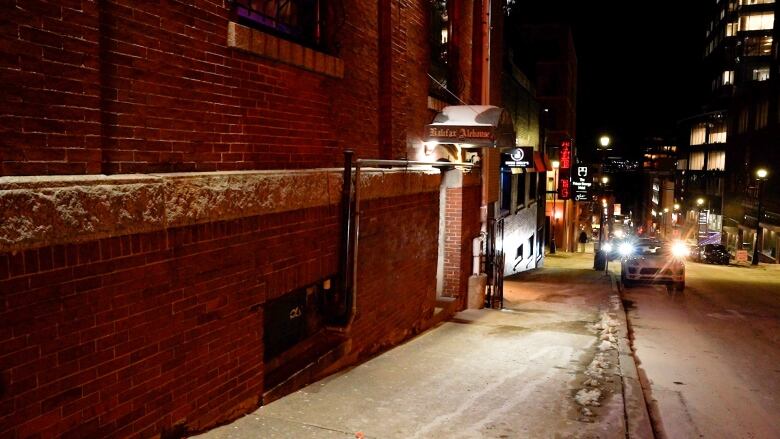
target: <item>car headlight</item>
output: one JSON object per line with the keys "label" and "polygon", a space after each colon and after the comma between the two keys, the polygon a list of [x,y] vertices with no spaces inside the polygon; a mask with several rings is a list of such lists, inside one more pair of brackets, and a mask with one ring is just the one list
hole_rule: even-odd
{"label": "car headlight", "polygon": [[611,252],[613,249],[613,247],[611,243],[605,243],[602,248],[604,252]]}
{"label": "car headlight", "polygon": [[634,251],[634,247],[632,244],[624,242],[620,244],[618,249],[619,253],[623,256],[627,256],[631,255]]}
{"label": "car headlight", "polygon": [[687,256],[689,252],[688,249],[684,243],[677,241],[679,242],[674,242],[671,249],[673,256],[680,258]]}

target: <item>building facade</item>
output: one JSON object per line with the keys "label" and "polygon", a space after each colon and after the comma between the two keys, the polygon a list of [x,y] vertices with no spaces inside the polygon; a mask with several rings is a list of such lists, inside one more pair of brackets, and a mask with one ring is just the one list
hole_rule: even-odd
{"label": "building facade", "polygon": [[[681,132],[690,140],[679,160],[680,201],[692,212],[696,211],[697,200],[702,199],[701,208],[712,214],[706,220],[708,232],[722,232],[721,240],[732,250],[740,249],[755,250],[757,240],[761,261],[778,262],[778,206],[777,191],[763,190],[763,206],[760,225],[758,219],[759,184],[771,189],[780,161],[775,146],[780,131],[778,75],[777,34],[775,23],[778,7],[776,2],[769,0],[734,0],[714,2],[706,12],[710,18],[705,49],[705,65],[712,91],[705,113],[684,121]],[[755,172],[762,168],[768,171],[767,181],[759,182]],[[760,239],[756,239],[756,228],[761,230]],[[696,213],[690,213],[691,220]]]}
{"label": "building facade", "polygon": [[21,1],[2,6],[0,124],[2,132],[0,198],[0,436],[179,437],[231,420],[306,383],[398,343],[466,305],[474,239],[481,234],[482,208],[499,189],[486,188],[481,174],[462,170],[372,168],[366,164],[360,175],[344,166],[347,149],[358,159],[406,159],[421,149],[426,126],[446,104],[500,104],[499,71],[495,67],[499,27],[485,26],[490,16],[501,16],[496,2],[289,1],[273,2],[197,0],[189,3],[115,1]]}

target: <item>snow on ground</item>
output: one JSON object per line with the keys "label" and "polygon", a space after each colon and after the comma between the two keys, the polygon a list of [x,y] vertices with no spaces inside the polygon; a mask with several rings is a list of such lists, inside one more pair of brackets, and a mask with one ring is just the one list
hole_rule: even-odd
{"label": "snow on ground", "polygon": [[665,288],[657,286],[641,286],[628,289],[624,292],[634,339],[633,344],[656,429],[661,438],[780,438],[780,272],[773,267],[750,268],[715,266],[687,263],[687,287],[682,294],[668,294]]}

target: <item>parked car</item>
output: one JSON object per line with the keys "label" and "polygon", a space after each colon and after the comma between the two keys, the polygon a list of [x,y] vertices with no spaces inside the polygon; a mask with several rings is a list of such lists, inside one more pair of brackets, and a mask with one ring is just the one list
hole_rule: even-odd
{"label": "parked car", "polygon": [[636,247],[631,255],[623,258],[621,262],[621,282],[626,288],[638,283],[665,284],[671,290],[683,291],[685,284],[685,267],[684,258],[688,251],[686,246],[681,242],[661,243],[657,246],[650,246]]}
{"label": "parked car", "polygon": [[714,264],[728,265],[730,260],[731,256],[725,246],[720,244],[706,244],[698,247],[696,251],[696,260],[700,262]]}

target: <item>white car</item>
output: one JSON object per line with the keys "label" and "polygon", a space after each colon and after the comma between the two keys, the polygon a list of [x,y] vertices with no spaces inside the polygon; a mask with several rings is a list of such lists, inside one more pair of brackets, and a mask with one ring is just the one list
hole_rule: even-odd
{"label": "white car", "polygon": [[661,243],[657,246],[649,246],[643,245],[635,248],[630,252],[626,250],[621,252],[624,256],[621,261],[621,282],[625,287],[629,287],[636,283],[652,283],[665,284],[671,289],[682,291],[685,286],[685,268],[684,259],[687,253],[687,247],[681,242]]}

